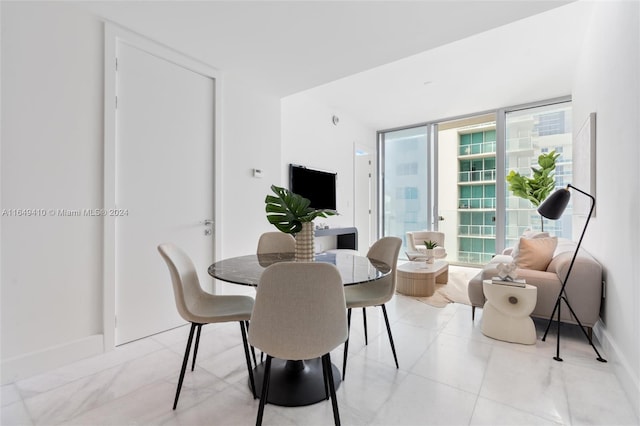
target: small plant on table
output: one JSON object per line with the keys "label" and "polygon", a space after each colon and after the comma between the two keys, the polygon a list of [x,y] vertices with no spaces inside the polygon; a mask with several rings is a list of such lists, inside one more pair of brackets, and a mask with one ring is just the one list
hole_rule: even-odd
{"label": "small plant on table", "polygon": [[424,246],[425,244],[426,249],[433,249],[437,247],[438,245],[437,241],[429,240],[428,241],[424,241]]}

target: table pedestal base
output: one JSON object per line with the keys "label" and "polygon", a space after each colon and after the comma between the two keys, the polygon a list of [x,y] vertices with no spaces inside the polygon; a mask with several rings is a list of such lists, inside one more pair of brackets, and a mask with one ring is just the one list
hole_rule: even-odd
{"label": "table pedestal base", "polygon": [[[302,361],[288,361],[272,358],[270,381],[267,403],[282,406],[303,406],[317,403],[326,400],[326,395],[324,383],[321,358]],[[264,374],[264,363],[260,363],[254,370],[254,374],[257,396],[260,397]],[[332,364],[334,384],[337,390],[341,381],[341,376],[336,366]]]}

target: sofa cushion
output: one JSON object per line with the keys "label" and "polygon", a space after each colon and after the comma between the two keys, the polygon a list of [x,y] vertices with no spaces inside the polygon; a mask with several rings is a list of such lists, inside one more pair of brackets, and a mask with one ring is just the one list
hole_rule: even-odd
{"label": "sofa cushion", "polygon": [[[522,234],[521,238],[533,239],[538,238],[549,238],[550,236],[548,232],[527,230]],[[519,248],[519,241],[512,247],[510,252],[503,252],[503,254],[507,254],[515,258],[518,256]]]}
{"label": "sofa cushion", "polygon": [[530,238],[520,237],[518,256],[514,256],[514,262],[517,264],[518,268],[525,269],[530,269],[540,271],[545,271],[552,259],[557,245],[557,237],[543,238]]}

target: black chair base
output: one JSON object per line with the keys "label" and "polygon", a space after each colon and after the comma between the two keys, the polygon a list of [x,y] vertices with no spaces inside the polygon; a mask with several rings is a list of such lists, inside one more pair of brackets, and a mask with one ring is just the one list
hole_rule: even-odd
{"label": "black chair base", "polygon": [[[176,409],[183,383],[190,352],[193,341],[194,333],[197,327],[197,332],[193,356],[191,371],[194,370],[196,361],[202,326],[205,324],[191,323],[189,335],[186,346],[176,392],[173,406],[173,410]],[[243,345],[245,356],[252,392],[256,399],[257,395],[250,356],[249,348],[247,339],[247,335],[245,327],[248,327],[247,321],[239,321],[243,341]],[[255,361],[255,352],[254,354],[254,363]]]}
{"label": "black chair base", "polygon": [[[382,308],[386,326],[389,339],[395,363],[397,369],[399,365],[396,352],[388,317],[385,304],[381,304],[383,305],[378,305]],[[348,355],[349,336],[345,342],[344,349],[343,361],[342,380],[345,379],[347,359]],[[348,308],[347,319],[348,332],[350,333],[351,312],[351,308]],[[368,344],[367,340],[366,315],[364,312],[366,308],[363,308],[364,321],[365,331],[365,344]]]}
{"label": "black chair base", "polygon": [[[329,354],[324,354],[321,359],[323,376],[324,400],[331,398],[335,425],[340,425],[340,419],[336,396],[336,391],[335,380],[333,374],[333,368]],[[256,425],[261,425],[264,412],[264,408],[270,397],[269,393],[271,380],[272,366],[273,358],[268,353],[264,366],[264,371],[262,381],[260,401],[256,421]],[[301,361],[292,361],[295,362],[303,362]]]}

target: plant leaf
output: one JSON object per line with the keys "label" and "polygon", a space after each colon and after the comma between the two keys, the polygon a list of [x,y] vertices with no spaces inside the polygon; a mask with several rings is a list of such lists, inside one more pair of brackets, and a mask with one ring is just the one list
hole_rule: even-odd
{"label": "plant leaf", "polygon": [[302,228],[302,223],[313,221],[317,217],[326,217],[336,215],[336,211],[324,209],[314,209],[310,207],[310,200],[297,194],[291,192],[284,188],[272,185],[271,189],[275,195],[267,195],[265,198],[265,210],[267,214],[267,220],[282,232],[293,234],[299,232]]}
{"label": "plant leaf", "polygon": [[547,153],[543,153],[538,156],[538,165],[541,167],[531,167],[533,175],[532,178],[525,177],[512,170],[505,178],[509,185],[508,188],[515,196],[528,200],[536,207],[540,205],[548,196],[555,187],[555,175],[553,172],[556,167],[556,161],[560,154],[553,151]]}

